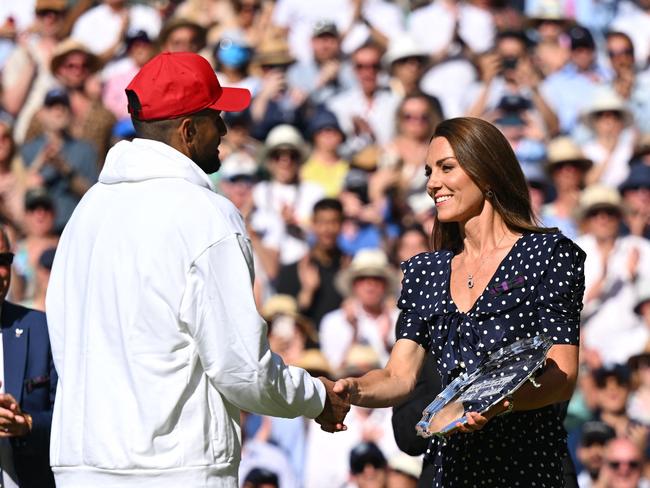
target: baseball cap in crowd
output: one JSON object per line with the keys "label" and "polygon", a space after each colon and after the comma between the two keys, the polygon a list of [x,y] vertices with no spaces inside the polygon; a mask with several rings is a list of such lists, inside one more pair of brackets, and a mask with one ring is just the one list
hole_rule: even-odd
{"label": "baseball cap in crowd", "polygon": [[248,107],[252,94],[246,89],[221,86],[212,68],[206,59],[195,53],[183,52],[173,53],[165,52],[156,56],[144,65],[126,88],[127,97],[129,101],[129,113],[140,120],[156,120],[177,118],[207,109],[223,111],[241,111]]}
{"label": "baseball cap in crowd", "polygon": [[549,190],[549,182],[547,177],[541,166],[539,164],[531,163],[526,164],[521,164],[522,170],[527,183],[530,187],[538,189],[544,191],[546,194]]}
{"label": "baseball cap in crowd", "polygon": [[265,468],[257,467],[251,470],[246,476],[243,483],[249,483],[256,487],[257,486],[266,484],[267,485],[272,485],[279,488],[279,480],[277,474]]}
{"label": "baseball cap in crowd", "polygon": [[255,181],[258,170],[258,166],[251,160],[238,160],[235,158],[227,158],[222,164],[219,172],[221,179],[232,182],[240,181],[244,180],[249,181]]}
{"label": "baseball cap in crowd", "polygon": [[43,188],[35,188],[27,191],[25,195],[25,209],[29,211],[34,210],[38,208],[44,208],[52,210],[54,209],[54,202],[52,198],[47,191]]}
{"label": "baseball cap in crowd", "polygon": [[372,442],[362,442],[353,448],[350,453],[350,469],[353,474],[358,474],[364,471],[365,466],[369,464],[376,468],[384,468],[388,465],[386,459],[382,452],[376,444]]}
{"label": "baseball cap in crowd", "polygon": [[628,177],[619,185],[619,190],[622,194],[629,190],[646,189],[650,189],[650,166],[642,164],[636,164],[631,167]]}
{"label": "baseball cap in crowd", "polygon": [[56,105],[64,105],[68,107],[70,106],[70,100],[68,94],[66,90],[62,88],[53,88],[47,92],[44,101],[44,106],[49,107]]}
{"label": "baseball cap in crowd", "polygon": [[620,385],[628,385],[630,381],[630,372],[627,366],[622,364],[613,364],[604,366],[593,371],[592,374],[595,382],[598,387],[604,387],[606,383],[607,378],[615,378]]}
{"label": "baseball cap in crowd", "polygon": [[144,30],[136,30],[138,31],[128,32],[125,39],[126,49],[129,50],[135,43],[139,42],[148,44],[152,44],[152,41],[148,33]]}
{"label": "baseball cap in crowd", "polygon": [[616,436],[614,429],[608,425],[600,421],[588,421],[583,424],[580,435],[580,445],[583,446],[588,447],[595,444],[599,444],[603,445]]}
{"label": "baseball cap in crowd", "polygon": [[325,35],[329,35],[338,37],[339,33],[338,29],[336,25],[333,21],[329,20],[320,20],[315,23],[312,33],[312,37],[317,37]]}
{"label": "baseball cap in crowd", "polygon": [[336,129],[345,139],[345,134],[343,133],[336,117],[332,112],[325,109],[322,109],[317,111],[308,123],[308,131],[309,137],[313,138],[318,131],[325,129]]}
{"label": "baseball cap in crowd", "polygon": [[51,271],[56,251],[56,247],[51,247],[43,251],[39,257],[38,262],[39,266],[46,269]]}
{"label": "baseball cap in crowd", "polygon": [[570,40],[571,50],[575,50],[580,48],[595,49],[596,45],[592,35],[588,29],[581,26],[577,25],[569,29],[568,33]]}
{"label": "baseball cap in crowd", "polygon": [[225,112],[222,117],[227,126],[231,128],[236,126],[248,128],[252,125],[252,117],[249,110],[245,110],[237,112]]}

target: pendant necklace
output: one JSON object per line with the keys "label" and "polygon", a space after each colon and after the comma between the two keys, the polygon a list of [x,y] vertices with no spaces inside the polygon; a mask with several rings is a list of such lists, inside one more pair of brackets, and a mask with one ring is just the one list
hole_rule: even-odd
{"label": "pendant necklace", "polygon": [[[468,273],[467,280],[467,287],[471,289],[472,288],[474,287],[474,275],[479,271],[481,267],[484,263],[487,257],[482,259],[480,255],[480,261],[479,265],[475,271],[474,273]],[[501,243],[505,237],[507,233],[504,233],[503,235],[497,244],[493,249],[492,252],[497,249],[498,249]]]}

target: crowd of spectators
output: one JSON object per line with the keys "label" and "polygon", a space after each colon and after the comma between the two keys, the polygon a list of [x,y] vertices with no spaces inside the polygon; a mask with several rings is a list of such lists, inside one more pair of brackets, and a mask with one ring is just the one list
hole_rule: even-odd
{"label": "crowd of spectators", "polygon": [[[401,261],[428,249],[436,208],[425,190],[424,160],[432,130],[443,119],[464,115],[484,118],[496,124],[510,141],[528,181],[532,205],[542,225],[559,228],[587,252],[579,382],[565,421],[581,487],[650,487],[650,78],[650,0],[242,0],[23,0],[0,3],[0,219],[10,231],[15,255],[9,300],[43,310],[48,276],[59,235],[78,202],[98,178],[107,151],[117,141],[134,138],[124,88],[141,66],[160,51],[193,51],[210,60],[223,85],[249,88],[254,98],[248,111],[224,115],[229,131],[221,147],[222,170],[212,176],[215,187],[240,209],[252,241],[256,264],[255,294],[261,315],[269,323],[269,342],[286,362],[332,378],[364,372],[385,364],[393,341]],[[390,410],[353,407],[347,419],[348,431],[332,436],[321,431],[316,423],[243,414],[241,484],[246,487],[415,487],[422,461],[400,452],[393,435]]]}

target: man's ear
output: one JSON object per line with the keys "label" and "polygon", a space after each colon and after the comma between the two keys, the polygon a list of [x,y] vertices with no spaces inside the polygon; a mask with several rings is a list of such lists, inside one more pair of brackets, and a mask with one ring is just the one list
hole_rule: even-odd
{"label": "man's ear", "polygon": [[194,121],[190,118],[183,118],[178,127],[178,133],[184,145],[188,147],[192,147],[194,143],[196,135],[196,127]]}

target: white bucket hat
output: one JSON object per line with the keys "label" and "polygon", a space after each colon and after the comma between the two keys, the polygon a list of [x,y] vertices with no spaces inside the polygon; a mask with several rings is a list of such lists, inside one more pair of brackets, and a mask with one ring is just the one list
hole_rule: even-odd
{"label": "white bucket hat", "polygon": [[608,87],[602,87],[596,91],[592,100],[583,113],[583,121],[587,126],[592,127],[596,114],[607,111],[620,112],[625,126],[632,124],[632,115],[622,98],[612,89]]}
{"label": "white bucket hat", "polygon": [[390,67],[395,61],[406,58],[415,57],[428,58],[429,53],[422,47],[411,37],[405,35],[394,39],[390,43],[387,51],[383,57],[383,61],[387,67]]}

